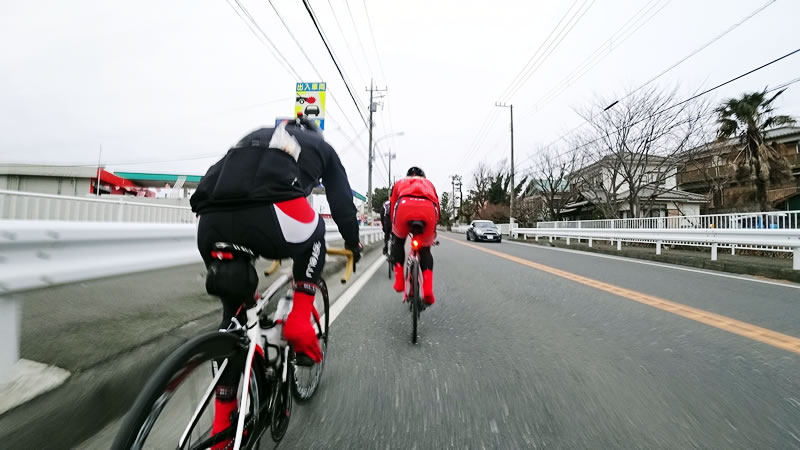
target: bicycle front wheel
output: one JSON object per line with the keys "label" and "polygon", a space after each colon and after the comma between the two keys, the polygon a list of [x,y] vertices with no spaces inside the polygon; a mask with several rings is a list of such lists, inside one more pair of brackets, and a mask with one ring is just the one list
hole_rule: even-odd
{"label": "bicycle front wheel", "polygon": [[[242,375],[247,348],[236,333],[212,332],[197,337],[184,344],[165,360],[145,386],[124,420],[112,446],[113,449],[206,449],[235,437],[236,425],[240,411],[233,411],[231,421],[233,425],[212,436],[211,429],[214,416],[214,391],[223,371],[239,371],[239,387],[236,395],[239,407],[242,403]],[[260,358],[256,356],[249,380],[248,408],[246,412],[242,448],[249,449],[255,448],[268,420],[267,408],[268,390],[264,368]]]}
{"label": "bicycle front wheel", "polygon": [[320,280],[318,292],[314,302],[315,309],[318,313],[318,318],[316,315],[313,320],[323,358],[321,363],[310,365],[299,365],[295,354],[291,359],[290,372],[292,384],[292,392],[295,398],[300,402],[309,401],[316,391],[320,383],[325,363],[328,357],[327,350],[329,335],[329,323],[330,319],[329,308],[329,298],[327,286],[324,280]]}

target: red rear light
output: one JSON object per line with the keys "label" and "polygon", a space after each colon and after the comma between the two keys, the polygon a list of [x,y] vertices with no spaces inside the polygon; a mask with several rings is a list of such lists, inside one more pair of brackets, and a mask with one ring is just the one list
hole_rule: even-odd
{"label": "red rear light", "polygon": [[211,254],[212,258],[220,260],[232,260],[234,255],[230,252],[216,251],[212,251]]}
{"label": "red rear light", "polygon": [[419,248],[419,242],[415,239],[413,240],[412,241],[412,248],[416,250],[417,249]]}

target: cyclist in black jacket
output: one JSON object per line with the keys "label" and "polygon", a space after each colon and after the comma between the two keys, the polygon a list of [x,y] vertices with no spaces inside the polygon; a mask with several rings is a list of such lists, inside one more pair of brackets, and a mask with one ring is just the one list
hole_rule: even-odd
{"label": "cyclist in black jacket", "polygon": [[[317,338],[310,320],[313,302],[325,262],[325,224],[306,199],[322,181],[333,218],[345,242],[345,247],[353,252],[356,262],[360,257],[361,248],[356,212],[347,175],[335,150],[326,142],[313,124],[305,119],[282,122],[277,128],[261,128],[245,136],[218,162],[209,169],[190,200],[192,210],[200,216],[198,228],[198,246],[207,267],[211,264],[213,247],[216,242],[234,243],[252,250],[258,256],[274,259],[293,257],[293,273],[295,285],[293,307],[283,327],[284,335],[297,353],[302,353],[319,363],[322,357]],[[223,322],[220,328],[226,328],[246,298],[225,298],[221,296],[223,304]]]}

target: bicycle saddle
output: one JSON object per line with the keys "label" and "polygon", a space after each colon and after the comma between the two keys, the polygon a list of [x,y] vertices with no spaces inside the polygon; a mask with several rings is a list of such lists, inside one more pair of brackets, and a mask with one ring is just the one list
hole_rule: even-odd
{"label": "bicycle saddle", "polygon": [[213,258],[223,260],[228,259],[235,259],[244,258],[255,259],[256,257],[255,253],[248,248],[237,244],[222,242],[216,242],[213,247],[211,254]]}
{"label": "bicycle saddle", "polygon": [[417,220],[413,220],[408,222],[408,224],[410,228],[412,234],[422,234],[425,228],[425,222],[423,221]]}

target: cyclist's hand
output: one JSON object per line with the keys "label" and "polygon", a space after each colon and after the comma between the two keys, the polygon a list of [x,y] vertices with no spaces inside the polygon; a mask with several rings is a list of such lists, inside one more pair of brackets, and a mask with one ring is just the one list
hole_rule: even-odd
{"label": "cyclist's hand", "polygon": [[351,251],[353,255],[353,259],[354,263],[358,263],[361,257],[361,253],[363,250],[363,245],[359,242],[354,243],[345,243],[345,248]]}

